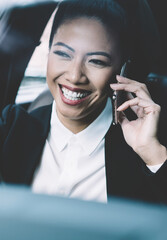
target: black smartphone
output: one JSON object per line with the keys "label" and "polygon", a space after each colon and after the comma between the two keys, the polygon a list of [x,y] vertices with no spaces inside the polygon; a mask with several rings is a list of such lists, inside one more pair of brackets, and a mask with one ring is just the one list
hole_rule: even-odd
{"label": "black smartphone", "polygon": [[[117,108],[121,105],[126,101],[127,101],[127,92],[122,90],[118,91],[114,91],[113,94],[112,98],[113,100],[113,123],[114,125],[118,124],[119,112],[118,113]],[[128,73],[130,64],[130,60],[126,61],[128,62],[125,62],[121,69],[120,74],[120,76],[128,77]],[[136,116],[134,112],[129,108],[124,111],[124,112],[126,116],[129,120],[133,120],[136,119]]]}
{"label": "black smartphone", "polygon": [[[113,98],[113,123],[114,125],[118,124],[119,111],[118,113],[117,109],[122,103],[126,101],[126,97],[125,93],[126,95],[125,91],[116,91],[116,89],[113,93],[112,100]],[[120,73],[120,77],[121,76],[127,77],[127,70],[129,62],[130,61],[126,62],[125,62],[121,69]]]}

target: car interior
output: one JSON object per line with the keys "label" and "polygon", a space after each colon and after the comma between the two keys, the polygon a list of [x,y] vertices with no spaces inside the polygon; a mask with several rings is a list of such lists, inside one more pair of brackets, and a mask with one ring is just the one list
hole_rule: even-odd
{"label": "car interior", "polygon": [[[21,83],[23,79],[26,68],[35,49],[40,43],[40,38],[49,19],[51,14],[54,10],[58,2],[48,1],[43,1],[33,4],[30,0],[30,4],[10,5],[5,8],[1,11],[0,22],[0,74],[0,111],[7,105],[11,103],[15,103],[17,92]],[[27,107],[31,102],[23,103],[24,107]],[[31,91],[34,91],[33,86]]]}
{"label": "car interior", "polygon": [[[19,189],[14,190],[9,188],[4,190],[0,187],[0,195],[4,193],[4,198],[0,198],[0,234],[3,240],[13,239],[55,239],[55,231],[59,231],[60,235],[60,239],[91,239],[107,239],[141,239],[166,239],[163,234],[167,234],[165,222],[167,209],[144,205],[114,200],[113,205],[106,206],[95,203],[84,203],[71,200],[55,198],[49,198],[49,196],[35,196],[25,190],[21,193]],[[50,27],[49,22],[59,2],[58,0],[46,0],[12,1],[9,0],[5,1],[0,1],[0,113],[7,104],[19,104],[29,112],[40,106],[52,104],[53,98],[46,84],[46,59],[48,48],[48,43],[43,36],[47,32],[46,27]],[[167,36],[166,32],[167,26],[166,1],[162,0],[148,0],[156,21],[160,35],[161,53],[155,65],[144,80],[149,89],[154,101],[161,105],[162,109],[162,117],[165,125],[167,121],[167,63],[166,59],[167,53]],[[42,44],[44,40],[44,50],[40,56],[36,57],[35,53]],[[12,225],[13,237],[8,230],[8,221],[12,219]],[[106,215],[110,211],[121,214],[114,220],[114,214]],[[97,222],[99,229],[99,234],[93,223]],[[23,231],[21,236],[18,230],[22,225]],[[35,63],[44,61],[45,63],[38,66]],[[30,233],[25,237],[26,227]],[[145,223],[140,221],[145,215]],[[112,221],[112,227],[106,223]],[[45,202],[51,207],[46,208]],[[158,225],[155,217],[160,220]],[[21,209],[19,204],[24,202]],[[160,231],[162,238],[158,238]],[[125,216],[129,215],[128,222]],[[78,214],[76,219],[74,212]],[[120,226],[124,229],[120,232]],[[141,226],[144,230],[140,232]],[[32,213],[33,218],[29,219]],[[28,210],[23,212],[23,208]],[[89,215],[84,215],[86,211]],[[97,217],[101,214],[101,218]],[[11,198],[15,196],[14,200]],[[17,216],[18,211],[20,215]],[[48,222],[44,221],[46,218]],[[63,210],[66,209],[67,213]],[[60,224],[57,223],[61,220]]]}
{"label": "car interior", "polygon": [[[46,1],[30,1],[26,3],[21,1],[15,1],[13,4],[8,1],[0,5],[0,74],[0,112],[7,105],[16,103],[22,105],[26,110],[30,111],[39,106],[50,104],[53,99],[47,88],[45,78],[45,74],[33,73],[26,75],[27,66],[31,60],[31,58],[35,51],[41,44],[41,38],[45,28],[50,18],[58,3],[58,1]],[[167,65],[166,61],[167,47],[167,40],[165,32],[167,21],[165,11],[164,1],[149,0],[149,3],[157,23],[160,37],[162,53],[155,66],[145,79],[146,84],[150,90],[153,99],[164,108],[165,113],[165,105],[167,82]],[[30,83],[33,78],[32,84],[26,88],[26,84]],[[43,81],[43,85],[34,84]],[[33,97],[28,98],[28,91]],[[43,70],[43,65],[38,72]],[[18,99],[21,93],[22,98]],[[40,61],[38,57],[36,61]],[[24,92],[20,90],[24,88]],[[36,94],[34,94],[36,90],[38,90]],[[47,47],[45,45],[46,50],[47,52]],[[39,93],[39,88],[41,89]]]}

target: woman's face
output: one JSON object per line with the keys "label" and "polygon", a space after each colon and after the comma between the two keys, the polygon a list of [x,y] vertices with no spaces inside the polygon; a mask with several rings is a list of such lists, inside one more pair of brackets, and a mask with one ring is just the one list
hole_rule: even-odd
{"label": "woman's face", "polygon": [[112,78],[120,67],[121,55],[117,41],[105,28],[98,20],[83,18],[79,18],[62,24],[58,29],[53,39],[53,42],[49,53],[47,71],[47,81],[51,92],[56,102],[57,111],[59,118],[81,121],[97,117],[98,113],[104,108],[106,100],[108,96],[109,82],[110,84]]}

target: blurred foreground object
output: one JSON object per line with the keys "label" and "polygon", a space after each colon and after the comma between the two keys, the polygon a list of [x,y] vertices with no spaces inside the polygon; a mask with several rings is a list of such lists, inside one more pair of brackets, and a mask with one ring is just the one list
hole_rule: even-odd
{"label": "blurred foreground object", "polygon": [[104,204],[92,202],[88,202],[51,196],[41,195],[35,195],[25,188],[11,187],[0,186],[0,239],[5,240],[17,239],[18,240],[45,240],[57,239],[62,240],[66,239],[71,240],[85,240],[89,239],[94,240],[107,240],[112,239],[116,240],[120,239],[133,240],[135,239],[140,240],[167,240],[167,230],[166,226],[167,218],[167,206],[152,205],[129,201],[130,202],[117,199],[112,199],[108,204]]}

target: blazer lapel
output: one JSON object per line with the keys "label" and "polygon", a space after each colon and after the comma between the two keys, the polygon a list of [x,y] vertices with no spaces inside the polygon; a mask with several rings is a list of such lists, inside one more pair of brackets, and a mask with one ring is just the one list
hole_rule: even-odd
{"label": "blazer lapel", "polygon": [[50,127],[51,105],[45,106],[33,111],[32,113],[28,114],[22,111],[16,118],[17,120],[12,130],[13,134],[9,136],[4,147],[10,151],[4,151],[3,172],[3,177],[5,182],[19,183],[26,184],[30,185],[32,181],[34,172],[40,162],[42,152]]}
{"label": "blazer lapel", "polygon": [[105,157],[106,169],[107,191],[108,196],[126,197],[135,198],[141,195],[141,184],[143,180],[143,176],[142,171],[143,162],[140,158],[127,144],[124,139],[122,131],[120,125],[115,125],[117,126],[112,125],[107,134],[105,140]]}

